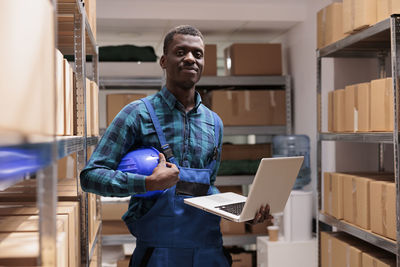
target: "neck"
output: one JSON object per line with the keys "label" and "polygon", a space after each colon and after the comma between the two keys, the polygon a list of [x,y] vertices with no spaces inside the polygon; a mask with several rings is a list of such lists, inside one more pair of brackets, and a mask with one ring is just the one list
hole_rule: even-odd
{"label": "neck", "polygon": [[175,86],[170,84],[167,82],[167,88],[185,108],[186,113],[187,112],[194,108],[195,104],[195,87],[188,88],[179,86]]}

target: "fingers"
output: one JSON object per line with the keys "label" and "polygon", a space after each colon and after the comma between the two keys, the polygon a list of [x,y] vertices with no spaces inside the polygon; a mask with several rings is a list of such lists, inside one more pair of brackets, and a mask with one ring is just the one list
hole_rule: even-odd
{"label": "fingers", "polygon": [[163,167],[166,163],[166,159],[163,153],[159,153],[159,165],[163,165]]}

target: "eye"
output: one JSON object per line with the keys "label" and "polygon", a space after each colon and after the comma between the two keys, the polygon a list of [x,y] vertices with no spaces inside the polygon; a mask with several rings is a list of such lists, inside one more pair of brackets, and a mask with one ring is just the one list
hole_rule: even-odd
{"label": "eye", "polygon": [[184,50],[180,49],[176,51],[176,55],[179,56],[183,56],[184,54]]}
{"label": "eye", "polygon": [[195,52],[194,54],[197,59],[201,59],[203,57],[203,53],[200,51]]}

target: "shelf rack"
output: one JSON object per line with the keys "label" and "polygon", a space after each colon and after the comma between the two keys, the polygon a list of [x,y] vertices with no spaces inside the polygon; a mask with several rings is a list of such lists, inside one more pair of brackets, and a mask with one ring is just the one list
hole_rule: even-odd
{"label": "shelf rack", "polygon": [[[57,0],[57,48],[65,55],[73,55],[75,60],[74,69],[76,75],[74,97],[74,103],[76,107],[76,111],[74,119],[77,126],[74,130],[79,137],[65,138],[59,138],[58,143],[62,144],[58,147],[58,157],[66,156],[73,151],[77,152],[77,171],[76,176],[78,180],[78,186],[77,191],[80,204],[80,221],[81,225],[80,229],[81,245],[81,264],[85,266],[89,266],[96,245],[102,245],[96,241],[100,239],[101,227],[101,222],[98,228],[91,247],[89,247],[88,224],[89,220],[88,215],[88,193],[82,191],[79,186],[80,182],[79,175],[81,171],[85,166],[87,161],[87,149],[91,146],[96,145],[98,141],[98,137],[87,137],[86,92],[86,79],[87,75],[86,68],[86,57],[90,54],[92,61],[92,72],[89,78],[99,84],[98,61],[98,46],[96,42],[83,4],[81,0]],[[101,253],[97,253],[97,262],[101,264]],[[98,196],[96,204],[101,205]],[[97,209],[100,210],[98,205]]]}
{"label": "shelf rack", "polygon": [[[398,110],[399,98],[400,56],[400,15],[392,15],[391,17],[355,34],[338,41],[321,49],[316,51],[317,57],[317,132],[317,178],[318,200],[317,206],[319,211],[321,207],[321,181],[322,177],[321,162],[322,153],[321,148],[321,142],[326,141],[356,142],[371,143],[379,143],[381,148],[383,143],[393,144],[394,148],[394,166],[396,189],[397,237],[397,241],[391,241],[376,235],[368,231],[362,230],[352,225],[323,214],[319,214],[318,220],[365,241],[391,252],[396,255],[397,263],[397,267],[400,267],[400,221],[399,164],[400,157],[398,132],[399,128],[398,122],[399,114]],[[333,58],[337,57],[346,58],[357,58],[361,57],[378,58],[381,64],[380,69],[385,61],[381,58],[389,53],[392,65],[392,71],[394,99],[394,131],[387,133],[325,133],[321,132],[321,82],[321,62],[322,58]],[[319,237],[319,224],[317,224],[317,232]]]}

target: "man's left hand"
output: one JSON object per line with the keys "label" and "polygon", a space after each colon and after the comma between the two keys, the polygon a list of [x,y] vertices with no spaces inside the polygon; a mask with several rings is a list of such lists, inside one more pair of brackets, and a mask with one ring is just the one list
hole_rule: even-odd
{"label": "man's left hand", "polygon": [[247,221],[246,223],[253,225],[267,221],[267,225],[272,225],[273,217],[270,213],[270,207],[267,203],[265,206],[261,206],[259,210],[257,212],[253,220]]}

